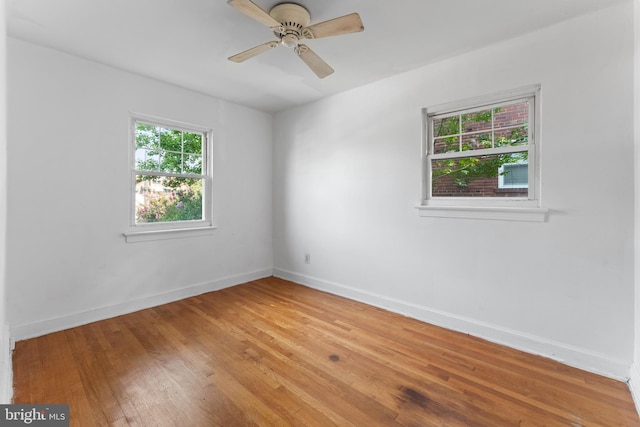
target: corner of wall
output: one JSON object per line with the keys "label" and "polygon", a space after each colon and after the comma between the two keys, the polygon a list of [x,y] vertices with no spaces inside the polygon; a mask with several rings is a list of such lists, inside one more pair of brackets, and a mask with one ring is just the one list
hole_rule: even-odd
{"label": "corner of wall", "polygon": [[629,388],[634,402],[637,410],[640,409],[640,370],[637,364],[633,363],[630,369],[630,377],[628,383]]}
{"label": "corner of wall", "polygon": [[12,362],[13,342],[10,337],[10,328],[6,324],[2,330],[2,335],[0,339],[0,404],[7,404],[11,403],[13,395],[13,375]]}
{"label": "corner of wall", "polygon": [[628,384],[638,412],[640,412],[640,299],[640,116],[640,0],[634,0],[634,121],[634,171],[635,193],[634,215],[635,229],[634,266],[635,275],[634,302],[634,361],[630,368],[630,378]]}
{"label": "corner of wall", "polygon": [[7,170],[6,156],[7,152],[7,122],[6,115],[7,111],[6,96],[7,92],[6,71],[6,0],[0,0],[0,129],[0,256],[0,404],[10,403],[13,390],[10,334],[6,319],[6,295],[5,291],[6,281],[6,232],[7,226],[6,222],[7,216],[6,210],[7,184],[6,174]]}

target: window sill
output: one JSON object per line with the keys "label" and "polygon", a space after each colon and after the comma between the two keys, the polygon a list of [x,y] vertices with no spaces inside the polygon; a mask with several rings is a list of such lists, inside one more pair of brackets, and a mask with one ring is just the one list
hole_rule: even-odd
{"label": "window sill", "polygon": [[212,235],[211,234],[218,228],[214,226],[206,226],[208,227],[186,228],[155,230],[141,231],[132,231],[123,234],[127,243],[141,242],[159,240]]}
{"label": "window sill", "polygon": [[478,219],[516,221],[544,222],[549,209],[534,207],[491,207],[469,206],[418,206],[416,208],[421,217],[436,217],[455,218]]}

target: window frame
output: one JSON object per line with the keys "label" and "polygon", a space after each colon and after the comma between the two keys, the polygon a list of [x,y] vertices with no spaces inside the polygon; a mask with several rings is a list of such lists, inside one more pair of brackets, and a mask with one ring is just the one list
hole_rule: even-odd
{"label": "window frame", "polygon": [[[545,221],[547,209],[541,207],[540,169],[540,85],[534,85],[454,102],[422,108],[422,186],[421,203],[417,208],[420,216],[489,219],[499,219],[533,221]],[[432,160],[501,154],[510,152],[528,152],[528,172],[529,180],[527,197],[432,197]],[[484,110],[519,101],[520,100],[529,100],[529,136],[527,145],[501,147],[433,154],[433,117],[438,118]]]}
{"label": "window frame", "polygon": [[[129,115],[129,130],[128,134],[129,154],[129,183],[128,208],[129,224],[128,229],[124,234],[127,242],[133,242],[207,235],[217,228],[213,224],[213,186],[211,153],[212,147],[212,129],[204,126],[133,112]],[[138,123],[191,133],[201,134],[203,138],[202,155],[202,173],[198,175],[160,172],[153,172],[152,175],[165,176],[176,176],[203,179],[202,199],[203,215],[202,220],[141,223],[136,223],[136,175],[150,171],[143,171],[136,169],[136,128]]]}

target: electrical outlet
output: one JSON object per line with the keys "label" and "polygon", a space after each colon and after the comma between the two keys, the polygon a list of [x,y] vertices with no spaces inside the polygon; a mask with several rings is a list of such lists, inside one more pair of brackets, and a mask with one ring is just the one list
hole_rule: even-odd
{"label": "electrical outlet", "polygon": [[310,264],[311,262],[311,257],[310,253],[305,253],[304,259],[304,263],[306,264]]}

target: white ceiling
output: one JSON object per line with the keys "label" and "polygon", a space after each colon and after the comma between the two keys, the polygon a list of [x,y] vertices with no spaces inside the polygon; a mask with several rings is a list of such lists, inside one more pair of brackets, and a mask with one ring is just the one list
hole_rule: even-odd
{"label": "white ceiling", "polygon": [[[280,47],[240,64],[228,61],[226,57],[275,38],[270,30],[227,5],[226,0],[8,0],[7,27],[11,36],[238,103],[272,112],[302,104],[518,35],[627,0],[295,0],[310,11],[312,24],[353,12],[359,12],[365,27],[364,32],[304,42],[335,69],[334,74],[322,80],[318,79],[291,50]],[[282,1],[273,0],[253,0],[266,11]]]}

